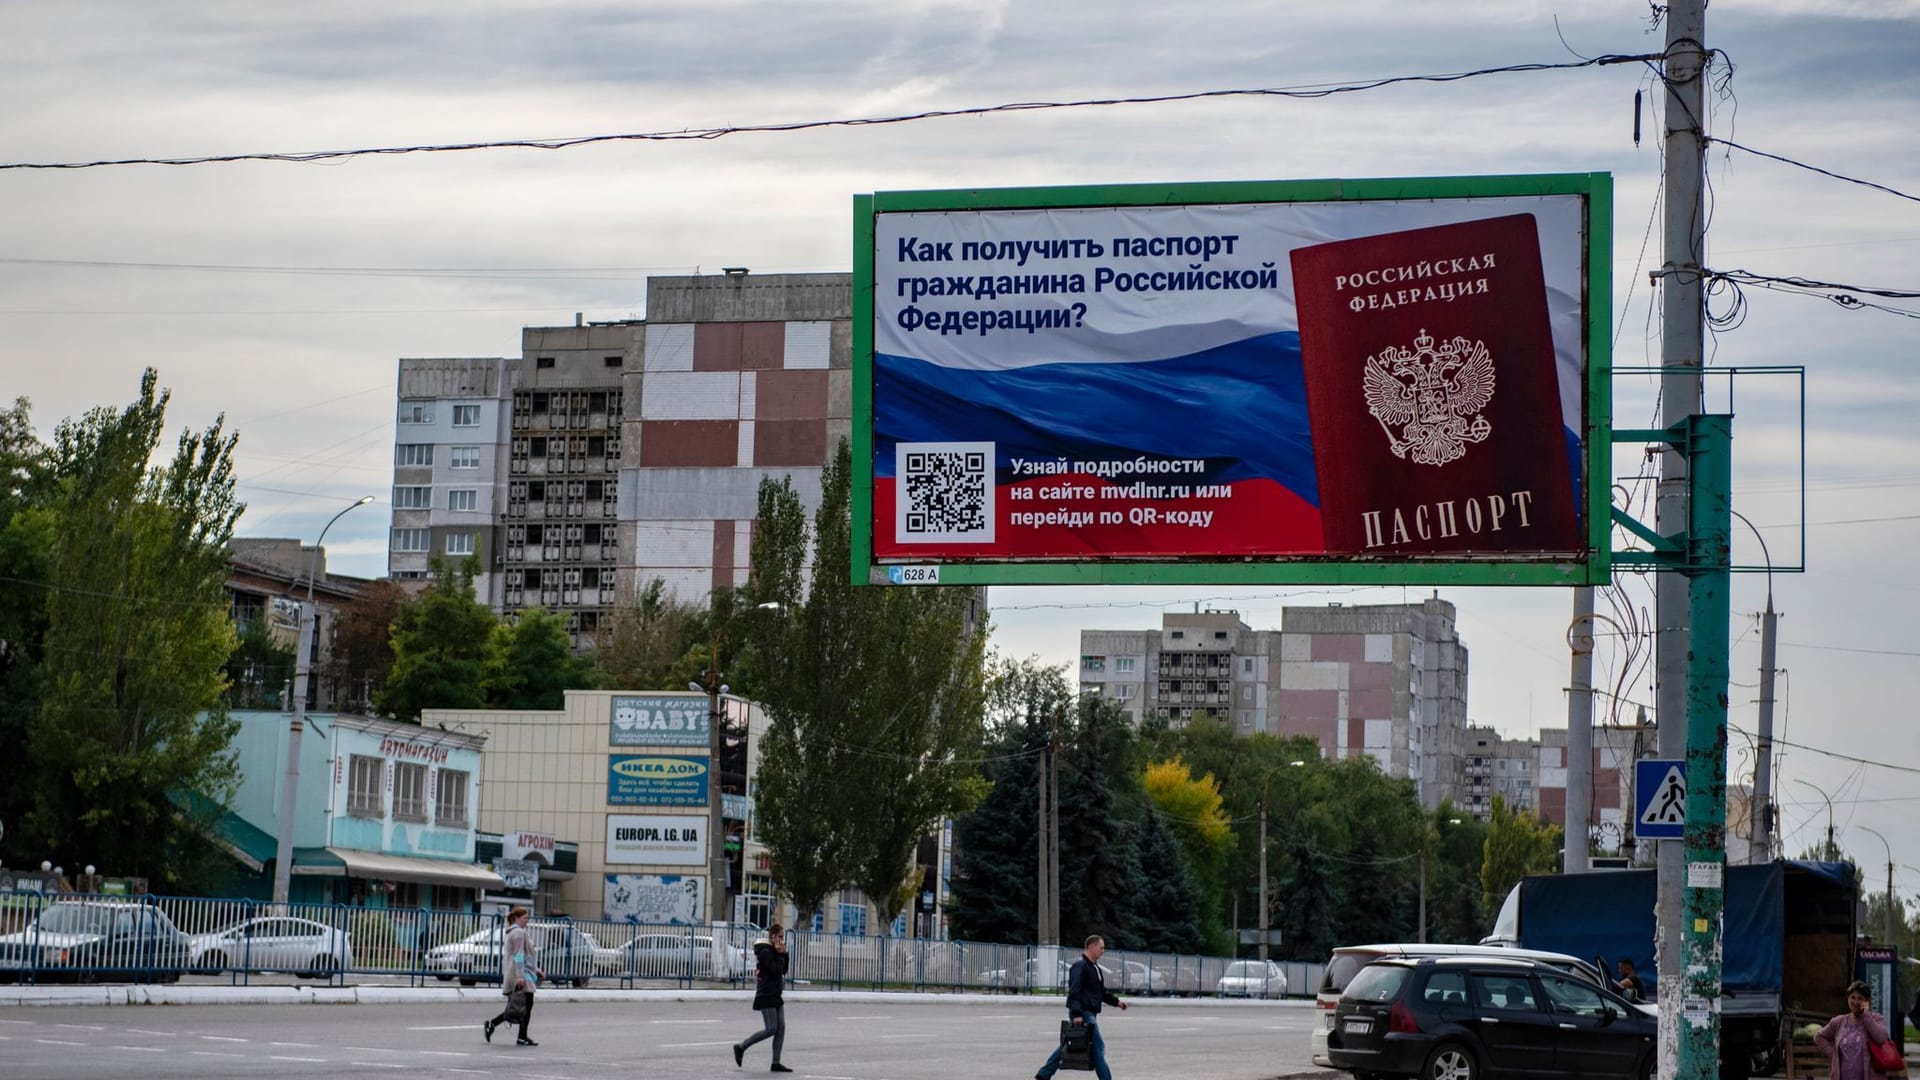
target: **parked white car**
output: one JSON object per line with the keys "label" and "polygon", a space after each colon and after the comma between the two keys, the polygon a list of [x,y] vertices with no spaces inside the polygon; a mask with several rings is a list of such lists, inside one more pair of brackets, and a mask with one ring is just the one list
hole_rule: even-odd
{"label": "parked white car", "polygon": [[316,921],[291,917],[269,916],[246,920],[223,930],[192,936],[189,941],[190,968],[202,974],[231,970],[287,972],[323,976],[352,968],[354,960],[350,934]]}
{"label": "parked white car", "polygon": [[612,973],[646,979],[731,979],[748,971],[752,965],[744,950],[724,940],[717,943],[711,935],[666,931],[641,933],[618,948],[619,958]]}
{"label": "parked white car", "polygon": [[1223,996],[1238,997],[1277,998],[1285,996],[1288,990],[1287,979],[1279,964],[1273,961],[1241,960],[1230,963],[1216,986],[1217,993]]}

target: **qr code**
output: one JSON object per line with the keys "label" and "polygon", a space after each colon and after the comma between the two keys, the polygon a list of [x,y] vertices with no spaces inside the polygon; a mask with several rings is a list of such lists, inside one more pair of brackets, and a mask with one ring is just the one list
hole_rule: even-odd
{"label": "qr code", "polygon": [[990,442],[897,443],[896,447],[896,539],[903,543],[949,542],[990,543],[994,541],[994,477],[995,445]]}

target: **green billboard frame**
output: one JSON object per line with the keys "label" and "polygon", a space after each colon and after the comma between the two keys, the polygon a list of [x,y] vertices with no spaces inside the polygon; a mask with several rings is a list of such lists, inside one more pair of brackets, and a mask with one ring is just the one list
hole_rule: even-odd
{"label": "green billboard frame", "polygon": [[[1612,178],[1608,172],[1445,177],[1212,182],[884,192],[853,196],[854,258],[852,310],[851,571],[853,584],[888,584],[894,567],[938,567],[934,581],[941,585],[1088,584],[1165,585],[1457,585],[1573,586],[1606,584],[1610,579],[1612,404],[1611,310]],[[1368,558],[1349,554],[1269,556],[1255,559],[1117,558],[1094,560],[875,560],[873,556],[873,404],[876,218],[891,212],[1095,208],[1202,204],[1438,200],[1575,194],[1583,199],[1585,232],[1585,377],[1583,418],[1585,555],[1574,558],[1506,554]]]}

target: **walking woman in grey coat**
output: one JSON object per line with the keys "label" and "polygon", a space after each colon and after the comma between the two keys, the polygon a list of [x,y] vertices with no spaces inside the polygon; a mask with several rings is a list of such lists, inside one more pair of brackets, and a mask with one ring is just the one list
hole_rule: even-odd
{"label": "walking woman in grey coat", "polygon": [[[535,986],[546,974],[539,968],[527,926],[530,912],[522,907],[515,907],[510,910],[502,943],[502,990],[507,999],[507,1007],[497,1016],[483,1023],[485,1039],[490,1042],[495,1029],[502,1024],[518,1022],[517,1046],[538,1046],[528,1035]],[[514,1017],[514,996],[515,992],[524,992],[525,1008]]]}
{"label": "walking woman in grey coat", "polygon": [[771,1072],[784,1073],[794,1071],[780,1062],[785,1033],[783,991],[784,979],[788,969],[788,956],[782,925],[774,922],[769,928],[768,939],[755,942],[753,947],[756,959],[756,992],[751,1006],[761,1014],[763,1029],[732,1047],[737,1067],[743,1065],[745,1049],[767,1038],[773,1039]]}

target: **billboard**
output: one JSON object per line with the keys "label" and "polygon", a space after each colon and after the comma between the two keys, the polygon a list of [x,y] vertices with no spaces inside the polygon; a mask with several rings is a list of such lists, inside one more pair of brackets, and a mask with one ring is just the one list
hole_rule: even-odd
{"label": "billboard", "polygon": [[705,747],[709,744],[711,709],[708,695],[657,694],[653,695],[616,695],[611,700],[609,742],[615,746],[672,745]]}
{"label": "billboard", "polygon": [[706,818],[695,816],[609,814],[607,818],[604,862],[608,864],[642,864],[702,866],[707,860]]}
{"label": "billboard", "polygon": [[706,806],[708,801],[709,771],[707,758],[657,755],[609,755],[608,805]]}
{"label": "billboard", "polygon": [[704,877],[698,876],[606,873],[604,877],[603,920],[645,926],[663,925],[699,925],[705,922]]}
{"label": "billboard", "polygon": [[886,193],[856,199],[854,580],[874,583],[1305,582],[1581,584],[1607,578],[1609,177],[1583,175]]}

